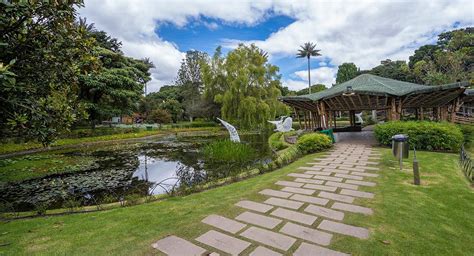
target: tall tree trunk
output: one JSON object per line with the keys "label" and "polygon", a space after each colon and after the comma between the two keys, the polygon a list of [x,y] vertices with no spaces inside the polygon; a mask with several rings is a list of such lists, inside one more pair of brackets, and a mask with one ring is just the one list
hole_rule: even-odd
{"label": "tall tree trunk", "polygon": [[309,94],[311,94],[311,83],[310,68],[310,58],[309,56],[307,57],[308,61],[308,78],[309,90]]}

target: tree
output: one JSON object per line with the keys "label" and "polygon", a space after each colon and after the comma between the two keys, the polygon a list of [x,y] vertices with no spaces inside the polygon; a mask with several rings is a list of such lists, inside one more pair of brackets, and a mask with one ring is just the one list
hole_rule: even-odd
{"label": "tree", "polygon": [[[327,89],[325,85],[323,84],[316,84],[311,86],[311,92],[314,93],[322,91]],[[309,94],[309,92],[308,88],[307,88],[300,90],[296,92],[296,95],[304,95]]]}
{"label": "tree", "polygon": [[416,50],[413,56],[410,56],[410,63],[413,63],[412,69],[416,82],[425,84],[436,85],[455,82],[459,80],[465,80],[474,79],[473,71],[474,65],[474,35],[474,28],[461,29],[445,32],[440,34],[436,45],[425,45]]}
{"label": "tree", "polygon": [[311,81],[310,70],[311,72],[310,63],[310,57],[313,56],[320,56],[322,55],[318,52],[321,51],[316,49],[315,50],[316,44],[309,42],[308,42],[303,45],[301,45],[299,51],[298,49],[297,58],[307,58],[308,68],[308,81],[309,93],[311,93]]}
{"label": "tree", "polygon": [[247,46],[240,44],[236,49],[228,53],[226,58],[222,58],[219,47],[211,61],[203,66],[203,75],[205,87],[205,95],[213,100],[221,106],[221,114],[222,118],[244,129],[251,129],[267,127],[267,120],[273,119],[278,114],[286,114],[288,110],[278,99],[281,94],[279,89],[280,85],[280,78],[277,67],[268,63],[268,57],[259,48],[254,45]]}
{"label": "tree", "polygon": [[181,87],[182,95],[184,100],[183,103],[185,110],[186,115],[189,117],[190,121],[193,121],[193,118],[199,116],[204,116],[205,107],[205,103],[202,99],[203,85],[201,74],[201,64],[207,61],[208,57],[206,53],[198,51],[188,51],[186,55],[181,64],[176,81],[176,85]]}
{"label": "tree", "polygon": [[440,48],[440,47],[436,45],[425,45],[418,48],[420,49],[415,50],[414,55],[409,57],[409,66],[410,68],[414,68],[414,66],[418,61],[422,61],[423,60],[426,62],[430,61],[434,61],[434,57],[436,50],[437,52]]}
{"label": "tree", "polygon": [[405,61],[400,60],[396,61],[386,60],[387,61],[383,61],[381,65],[375,67],[368,72],[369,73],[375,75],[393,79],[408,82],[415,82],[415,80],[412,74],[410,69]]}
{"label": "tree", "polygon": [[100,60],[98,64],[99,67],[93,72],[81,75],[79,81],[79,99],[85,103],[91,125],[93,128],[98,121],[114,116],[129,115],[136,109],[136,104],[141,98],[145,84],[151,80],[149,70],[154,65],[148,60],[138,60],[124,56],[120,49],[121,44],[117,39],[109,37],[104,31],[97,31],[90,25],[85,24],[84,20],[80,20],[79,26],[93,38],[95,43],[94,47],[95,57]]}
{"label": "tree", "polygon": [[339,84],[350,80],[354,78],[358,75],[358,70],[357,66],[353,63],[344,63],[338,66],[338,71],[336,77],[336,84]]}
{"label": "tree", "polygon": [[166,123],[170,123],[171,121],[171,116],[166,110],[160,109],[155,109],[154,111],[153,109],[147,117],[147,122],[152,123],[159,123],[161,124]]}
{"label": "tree", "polygon": [[81,1],[44,1],[9,3],[3,0],[0,4],[0,57],[0,63],[9,64],[8,71],[14,79],[14,85],[6,86],[2,83],[0,94],[1,103],[0,110],[0,126],[4,136],[8,136],[10,131],[18,132],[21,128],[21,134],[28,139],[34,139],[39,141],[45,146],[49,145],[59,134],[66,132],[77,119],[84,115],[83,108],[77,98],[79,76],[93,71],[97,66],[98,60],[93,54],[92,50],[93,40],[75,25],[76,13],[75,8],[83,5]]}

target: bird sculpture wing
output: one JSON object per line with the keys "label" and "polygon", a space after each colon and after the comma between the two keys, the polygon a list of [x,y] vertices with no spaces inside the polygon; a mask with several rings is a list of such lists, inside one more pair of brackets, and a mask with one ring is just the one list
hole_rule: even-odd
{"label": "bird sculpture wing", "polygon": [[226,128],[228,131],[230,136],[230,140],[234,142],[240,142],[240,138],[236,129],[236,128],[227,122],[221,119],[217,118]]}

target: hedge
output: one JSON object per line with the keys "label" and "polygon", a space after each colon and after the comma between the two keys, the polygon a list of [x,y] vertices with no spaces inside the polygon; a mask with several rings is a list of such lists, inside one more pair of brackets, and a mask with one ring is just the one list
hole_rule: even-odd
{"label": "hedge", "polygon": [[318,152],[331,147],[332,145],[332,139],[328,136],[324,134],[316,133],[310,133],[302,136],[297,140],[297,146],[300,151],[304,154],[313,153]]}
{"label": "hedge", "polygon": [[392,142],[391,137],[396,134],[405,134],[409,136],[409,141],[410,149],[416,148],[422,150],[458,151],[463,141],[463,135],[459,127],[451,123],[443,122],[417,121],[394,121],[376,125],[374,130],[375,136],[378,142],[383,145],[391,145]]}

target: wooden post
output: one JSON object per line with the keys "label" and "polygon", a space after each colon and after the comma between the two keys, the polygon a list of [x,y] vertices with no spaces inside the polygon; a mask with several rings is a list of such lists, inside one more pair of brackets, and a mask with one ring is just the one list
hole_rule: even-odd
{"label": "wooden post", "polygon": [[307,130],[307,125],[306,114],[306,110],[304,110],[303,114],[304,112],[304,129]]}
{"label": "wooden post", "polygon": [[420,120],[424,120],[424,111],[423,107],[420,107]]}
{"label": "wooden post", "polygon": [[302,125],[300,116],[299,109],[298,111],[295,107],[294,110],[296,114],[296,117],[298,121],[299,125],[299,129],[302,129]]}
{"label": "wooden post", "polygon": [[417,120],[421,119],[419,117],[419,112],[418,108],[415,108],[415,116],[416,120]]}
{"label": "wooden post", "polygon": [[334,128],[337,128],[337,114],[335,110],[333,114],[334,114]]}

